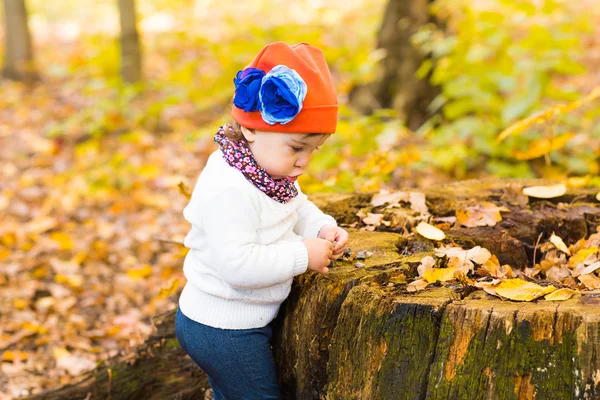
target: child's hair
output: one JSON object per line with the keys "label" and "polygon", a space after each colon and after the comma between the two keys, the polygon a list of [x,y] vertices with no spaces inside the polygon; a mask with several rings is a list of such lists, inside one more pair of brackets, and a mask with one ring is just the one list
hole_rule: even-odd
{"label": "child's hair", "polygon": [[223,128],[225,136],[230,140],[234,141],[238,142],[236,141],[246,140],[243,134],[241,129],[241,125],[235,121],[231,121],[230,123],[225,124]]}

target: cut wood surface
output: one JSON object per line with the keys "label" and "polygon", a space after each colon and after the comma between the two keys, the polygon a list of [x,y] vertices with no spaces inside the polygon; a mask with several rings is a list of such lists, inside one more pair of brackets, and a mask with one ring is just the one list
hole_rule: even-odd
{"label": "cut wood surface", "polygon": [[[292,399],[600,399],[600,293],[577,293],[569,300],[556,302],[539,299],[533,302],[504,301],[460,282],[436,283],[417,293],[408,292],[406,283],[417,277],[416,268],[424,256],[433,254],[434,242],[409,232],[415,225],[415,212],[402,207],[385,209],[386,220],[395,220],[391,226],[380,225],[373,231],[363,230],[357,212],[375,212],[371,202],[373,194],[321,195],[310,196],[322,209],[336,217],[341,224],[359,224],[350,229],[350,248],[355,252],[365,250],[373,253],[359,269],[355,261],[338,261],[327,276],[307,273],[298,277],[274,324],[273,348],[284,397]],[[547,241],[554,231],[569,245],[595,232],[600,222],[600,202],[595,198],[597,191],[586,189],[569,189],[565,195],[551,199],[524,199],[519,195],[521,187],[545,182],[495,180],[486,182],[464,182],[421,192],[425,193],[429,212],[436,217],[453,216],[456,210],[481,201],[491,201],[510,209],[495,226],[446,229],[444,243],[462,244],[466,248],[477,245],[485,247],[515,269],[525,268],[542,255],[536,247],[541,233]],[[183,353],[173,336],[173,312],[157,319],[158,329],[146,344],[127,355],[107,361],[78,384],[39,395],[36,399],[75,398],[107,398],[109,391],[111,399],[170,398],[202,398],[207,388],[206,379]]]}

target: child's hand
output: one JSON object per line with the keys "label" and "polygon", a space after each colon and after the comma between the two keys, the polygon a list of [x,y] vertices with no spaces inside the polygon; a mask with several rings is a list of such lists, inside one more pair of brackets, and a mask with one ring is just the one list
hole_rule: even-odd
{"label": "child's hand", "polygon": [[336,244],[331,257],[332,260],[336,260],[342,256],[344,251],[347,246],[348,240],[348,233],[343,229],[336,226],[330,225],[325,225],[319,230],[318,238],[324,239],[330,242],[336,242]]}
{"label": "child's hand", "polygon": [[328,266],[330,263],[330,259],[332,256],[333,245],[329,241],[317,238],[310,238],[303,241],[303,242],[307,249],[308,253],[308,268],[316,272],[327,274],[329,271]]}

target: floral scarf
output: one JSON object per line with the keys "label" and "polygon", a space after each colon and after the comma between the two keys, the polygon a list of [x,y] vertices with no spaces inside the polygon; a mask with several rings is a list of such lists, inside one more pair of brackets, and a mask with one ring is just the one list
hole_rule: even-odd
{"label": "floral scarf", "polygon": [[260,190],[279,203],[286,203],[298,195],[298,191],[293,182],[283,179],[274,180],[256,161],[246,141],[245,140],[233,141],[227,138],[222,127],[220,127],[213,140],[219,144],[220,148],[224,155],[224,159],[229,165],[238,170],[251,182]]}

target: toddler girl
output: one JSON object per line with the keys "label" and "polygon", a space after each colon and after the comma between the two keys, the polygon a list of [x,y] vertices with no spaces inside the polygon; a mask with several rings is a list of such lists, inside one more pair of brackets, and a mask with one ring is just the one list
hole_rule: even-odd
{"label": "toddler girl", "polygon": [[290,46],[278,41],[263,48],[249,66],[238,73],[234,80],[235,88],[232,111],[233,123],[221,127],[214,137],[220,148],[211,155],[195,186],[190,202],[184,210],[184,217],[193,225],[184,242],[190,250],[184,262],[184,273],[188,281],[181,294],[176,320],[176,335],[182,347],[207,375],[216,399],[276,399],[280,397],[270,343],[272,333],[270,324],[290,291],[293,277],[310,270],[327,275],[330,264],[342,255],[348,240],[348,233],[337,226],[334,219],[320,211],[302,192],[296,180],[305,170],[313,153],[336,130],[338,105],[332,78],[321,50],[306,43]]}

